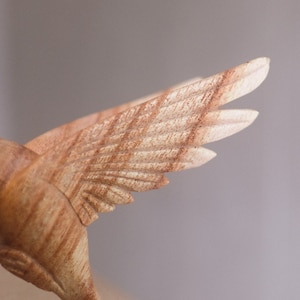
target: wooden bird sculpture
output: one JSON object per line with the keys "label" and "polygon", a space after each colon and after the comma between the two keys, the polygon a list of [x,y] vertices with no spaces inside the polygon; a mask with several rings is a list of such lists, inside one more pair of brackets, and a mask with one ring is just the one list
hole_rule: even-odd
{"label": "wooden bird sculpture", "polygon": [[157,189],[169,183],[163,173],[182,170],[202,165],[214,157],[215,153],[202,147],[203,144],[215,141],[233,134],[247,127],[257,117],[257,112],[249,110],[219,110],[219,107],[254,90],[266,77],[269,67],[269,58],[259,58],[249,62],[207,78],[193,80],[152,96],[132,102],[116,108],[82,118],[52,130],[23,145],[0,139],[0,262],[7,270],[42,289],[56,293],[62,300],[90,300],[101,299],[94,286],[89,264],[88,249],[87,226],[97,219],[99,212],[111,212],[117,204],[126,204],[134,201],[131,193]]}

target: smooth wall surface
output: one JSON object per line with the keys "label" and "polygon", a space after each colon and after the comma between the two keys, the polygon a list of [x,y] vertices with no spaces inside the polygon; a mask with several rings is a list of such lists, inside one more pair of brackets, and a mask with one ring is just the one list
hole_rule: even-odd
{"label": "smooth wall surface", "polygon": [[300,2],[296,0],[208,1],[187,0],[183,1],[96,1],[38,0],[16,1],[0,1],[0,113],[1,135],[22,143],[47,130],[78,117],[132,100],[196,76],[207,76],[260,56],[268,56],[272,58],[270,76],[258,90],[231,105],[237,108],[247,107],[259,110],[260,116],[252,126],[237,135],[209,146],[218,153],[217,158],[201,168],[170,175],[171,183],[162,190],[135,195],[135,204],[119,208],[113,213],[104,215],[90,227],[90,254],[94,271],[139,299],[190,299],[297,300],[300,294],[299,153],[299,86],[300,52],[299,29]]}

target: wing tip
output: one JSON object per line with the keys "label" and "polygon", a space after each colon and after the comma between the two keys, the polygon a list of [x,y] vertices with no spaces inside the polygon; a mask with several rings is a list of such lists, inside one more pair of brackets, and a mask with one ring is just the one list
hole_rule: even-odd
{"label": "wing tip", "polygon": [[237,99],[250,93],[260,86],[267,76],[269,71],[270,65],[270,59],[267,57],[259,57],[237,66],[227,70],[220,74],[226,75],[225,78],[227,77],[227,84],[224,86],[232,86],[226,92],[226,88],[224,94],[220,96],[220,99],[218,105],[219,106],[223,105]]}
{"label": "wing tip", "polygon": [[184,160],[188,160],[190,162],[183,164],[182,168],[175,169],[175,171],[199,167],[203,165],[214,158],[217,154],[213,151],[209,149],[202,147],[194,147],[196,148],[190,147],[187,151],[183,158]]}
{"label": "wing tip", "polygon": [[245,66],[245,73],[249,74],[248,91],[245,93],[249,93],[256,89],[266,78],[269,72],[270,66],[270,58],[266,57],[261,57],[251,60],[247,63],[240,66]]}

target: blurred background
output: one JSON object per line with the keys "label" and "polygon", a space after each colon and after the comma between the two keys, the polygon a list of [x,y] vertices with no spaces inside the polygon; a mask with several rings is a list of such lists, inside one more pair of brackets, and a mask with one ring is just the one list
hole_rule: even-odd
{"label": "blurred background", "polygon": [[[95,272],[137,299],[203,299],[207,300],[222,299],[265,300],[300,299],[300,253],[299,154],[300,150],[299,131],[300,9],[299,0],[278,0],[224,1],[218,0],[152,1],[134,0],[122,1],[30,0],[24,1],[0,0],[0,137],[23,143],[52,128],[87,114],[109,108],[162,89],[196,76],[208,76],[260,56],[270,56],[271,70],[267,79],[260,88],[232,105],[237,108],[249,107],[258,110],[260,114],[256,122],[242,133],[208,146],[219,154],[217,158],[200,168],[169,175],[171,183],[161,190],[135,195],[135,204],[116,208],[114,213],[102,215],[89,229],[91,263]],[[5,287],[0,281],[0,289]]]}

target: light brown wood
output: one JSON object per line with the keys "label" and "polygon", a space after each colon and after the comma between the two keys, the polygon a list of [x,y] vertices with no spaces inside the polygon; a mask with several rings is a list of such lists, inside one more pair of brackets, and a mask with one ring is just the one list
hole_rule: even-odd
{"label": "light brown wood", "polygon": [[[60,298],[52,292],[47,292],[34,286],[15,276],[3,268],[0,268],[0,299],[3,300],[57,300]],[[98,276],[95,276],[95,284],[97,289],[101,292],[101,296],[103,300],[134,300],[134,297],[121,290],[117,287]]]}
{"label": "light brown wood", "polygon": [[100,299],[93,282],[88,259],[88,243],[86,227],[98,218],[98,213],[112,211],[116,204],[125,204],[133,201],[131,191],[139,192],[159,188],[168,183],[164,173],[177,171],[199,166],[213,158],[215,153],[202,147],[202,145],[231,135],[252,124],[258,113],[250,110],[219,110],[219,107],[252,91],[265,79],[269,68],[269,59],[260,58],[204,79],[197,79],[157,94],[111,110],[86,117],[57,128],[29,142],[24,146],[5,140],[0,140],[0,262],[7,270],[42,289],[56,293],[62,300],[91,300]]}

